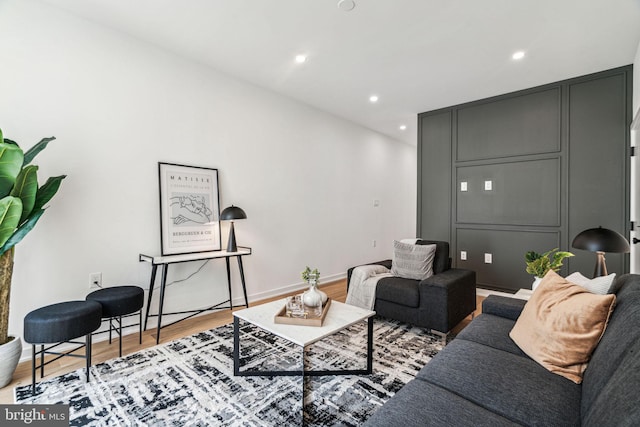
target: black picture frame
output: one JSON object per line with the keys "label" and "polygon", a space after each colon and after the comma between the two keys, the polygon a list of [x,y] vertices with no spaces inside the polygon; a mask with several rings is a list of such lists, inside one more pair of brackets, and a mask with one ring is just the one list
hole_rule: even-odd
{"label": "black picture frame", "polygon": [[216,251],[221,250],[220,211],[218,170],[213,168],[158,162],[159,183],[161,248],[162,256],[170,255]]}

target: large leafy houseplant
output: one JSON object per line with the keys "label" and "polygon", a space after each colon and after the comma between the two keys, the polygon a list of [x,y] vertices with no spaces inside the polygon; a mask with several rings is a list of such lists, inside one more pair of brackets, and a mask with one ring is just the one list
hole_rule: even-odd
{"label": "large leafy houseplant", "polygon": [[526,272],[533,275],[538,278],[543,278],[550,269],[557,272],[561,269],[564,258],[575,256],[570,252],[562,251],[558,251],[558,247],[541,254],[534,251],[529,251],[525,253],[526,268]]}
{"label": "large leafy houseplant", "polygon": [[37,176],[38,166],[31,163],[38,153],[45,149],[54,137],[44,138],[25,153],[16,142],[4,138],[0,128],[0,345],[7,343],[10,339],[8,333],[9,310],[11,281],[13,270],[14,247],[32,230],[44,212],[44,205],[49,202],[58,190],[65,175],[49,178],[43,185],[39,187]]}

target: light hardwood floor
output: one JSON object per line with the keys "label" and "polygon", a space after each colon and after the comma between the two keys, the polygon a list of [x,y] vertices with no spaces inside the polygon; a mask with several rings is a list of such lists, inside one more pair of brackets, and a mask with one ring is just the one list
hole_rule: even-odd
{"label": "light hardwood floor", "polygon": [[[231,323],[232,319],[232,310],[222,310],[189,319],[162,329],[161,344],[183,337]],[[13,403],[13,388],[20,385],[26,385],[31,383],[31,361],[19,363],[11,383],[0,390],[0,403]],[[139,344],[137,331],[124,336],[122,346],[123,356],[156,345],[156,328],[148,328],[142,335],[142,344]],[[64,357],[46,366],[45,371],[45,379],[61,375],[84,367],[85,360],[72,357]],[[110,346],[108,340],[92,344],[92,363],[96,364],[113,358],[118,357],[118,344],[116,339]],[[346,298],[346,279],[344,279],[320,286],[322,290],[333,300],[344,302]],[[458,325],[452,332],[456,333],[463,329],[471,320],[470,316]],[[286,295],[276,297],[252,303],[251,306],[261,304],[282,298]],[[477,297],[477,306],[476,315],[480,313],[482,297]],[[38,375],[37,381],[41,381]]]}

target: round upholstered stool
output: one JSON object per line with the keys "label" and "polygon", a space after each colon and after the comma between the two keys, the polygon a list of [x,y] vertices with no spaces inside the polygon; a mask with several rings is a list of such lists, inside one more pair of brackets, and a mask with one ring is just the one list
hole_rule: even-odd
{"label": "round upholstered stool", "polygon": [[[32,344],[32,393],[35,394],[36,380],[36,370],[39,366],[41,379],[44,375],[44,366],[64,356],[82,357],[86,359],[86,378],[89,382],[89,371],[91,364],[91,334],[100,327],[102,315],[102,306],[94,301],[69,301],[43,307],[28,313],[24,319],[24,338],[25,342]],[[54,347],[66,342],[80,345],[76,349],[62,353],[51,351]],[[53,354],[58,356],[54,359],[44,363],[44,354]],[[85,346],[85,356],[70,354]],[[70,340],[85,336],[85,343]],[[36,356],[40,354],[40,365],[36,366]],[[40,344],[40,351],[36,351],[36,344]],[[45,344],[55,344],[46,348]]]}
{"label": "round upholstered stool", "polygon": [[[122,317],[127,317],[139,311],[139,342],[141,345],[142,339],[142,309],[144,302],[144,293],[143,289],[137,286],[128,285],[124,286],[117,286],[100,289],[91,293],[86,297],[87,301],[95,301],[102,305],[102,319],[109,319],[109,343],[112,343],[112,331],[117,331],[119,338],[119,356],[122,357]],[[117,324],[117,329],[114,325],[115,321]]]}

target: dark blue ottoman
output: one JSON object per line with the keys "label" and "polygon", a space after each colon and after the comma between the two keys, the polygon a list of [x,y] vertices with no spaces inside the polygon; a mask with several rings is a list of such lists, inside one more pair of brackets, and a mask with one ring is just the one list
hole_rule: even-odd
{"label": "dark blue ottoman", "polygon": [[[139,312],[139,342],[141,345],[142,339],[142,309],[144,302],[144,293],[143,289],[137,286],[128,285],[124,286],[117,286],[105,288],[93,292],[86,296],[87,301],[97,301],[102,307],[102,318],[109,319],[109,343],[112,343],[112,331],[117,331],[119,338],[119,356],[122,357],[122,316],[126,317]],[[117,322],[117,329],[114,325],[114,321]]]}
{"label": "dark blue ottoman", "polygon": [[[86,359],[86,380],[89,381],[89,371],[91,364],[91,334],[100,327],[102,315],[102,306],[94,301],[69,301],[43,307],[28,313],[24,319],[24,341],[32,344],[32,393],[35,394],[36,388],[36,370],[39,366],[41,379],[44,375],[44,366],[64,356],[81,357]],[[80,345],[75,349],[62,353],[50,351],[55,347],[66,342]],[[45,363],[44,358],[45,354],[53,354],[59,356]],[[85,346],[85,356],[71,354]],[[85,335],[85,342],[75,342],[71,340]],[[36,356],[40,354],[40,365],[36,366]],[[40,344],[40,351],[36,351],[36,344]],[[55,344],[46,348],[45,344]]]}

